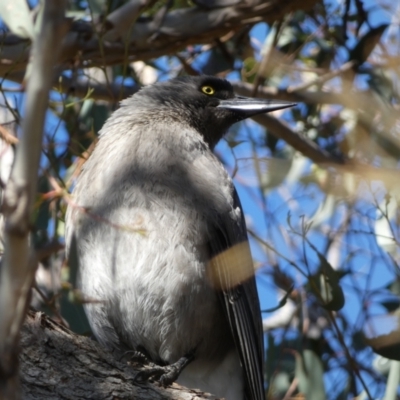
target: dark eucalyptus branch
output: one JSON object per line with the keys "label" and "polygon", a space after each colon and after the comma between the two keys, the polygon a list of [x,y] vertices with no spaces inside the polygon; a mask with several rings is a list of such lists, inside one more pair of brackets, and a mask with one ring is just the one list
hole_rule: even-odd
{"label": "dark eucalyptus branch", "polygon": [[20,375],[22,390],[22,399],[27,400],[39,399],[43,400],[70,399],[78,400],[95,399],[129,399],[158,400],[165,399],[199,400],[203,399],[216,400],[213,395],[190,389],[174,384],[166,389],[154,383],[139,383],[134,380],[138,371],[137,367],[146,368],[138,365],[133,366],[119,361],[110,353],[104,349],[95,341],[83,336],[77,335],[40,312],[29,311],[21,332]]}
{"label": "dark eucalyptus branch", "polygon": [[[126,5],[124,16],[119,8],[105,18],[107,22],[98,27],[92,22],[80,20],[73,23],[61,47],[59,62],[66,70],[72,67],[83,67],[115,65],[138,60],[149,60],[164,55],[173,54],[189,45],[198,44],[213,43],[216,38],[222,38],[227,35],[262,21],[271,23],[282,18],[285,14],[299,10],[307,11],[316,4],[317,0],[307,0],[300,2],[293,0],[283,2],[279,0],[247,0],[236,6],[223,7],[210,10],[205,8],[195,7],[173,10],[165,14],[160,24],[155,17],[138,17],[138,12],[152,2]],[[29,42],[7,34],[0,41],[0,76],[7,77],[18,71],[25,70],[29,56]],[[118,24],[122,21],[126,27],[124,38]]]}

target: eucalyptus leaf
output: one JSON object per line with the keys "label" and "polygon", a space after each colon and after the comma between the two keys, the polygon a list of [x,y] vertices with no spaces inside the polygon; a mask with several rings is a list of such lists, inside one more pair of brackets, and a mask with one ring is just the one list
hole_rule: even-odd
{"label": "eucalyptus leaf", "polygon": [[381,301],[380,303],[388,312],[392,312],[399,308],[400,306],[400,299],[396,297],[397,298],[392,298]]}
{"label": "eucalyptus leaf", "polygon": [[101,14],[105,12],[107,4],[106,0],[87,0],[88,3],[91,11],[94,14]]}
{"label": "eucalyptus leaf", "polygon": [[398,245],[393,235],[392,227],[391,226],[391,222],[395,220],[398,212],[398,202],[396,197],[392,196],[382,200],[379,205],[380,210],[384,210],[385,215],[377,209],[377,219],[375,223],[375,232],[377,244],[381,247],[383,251],[388,253],[394,256],[398,250]]}
{"label": "eucalyptus leaf", "polygon": [[392,293],[395,295],[400,297],[400,281],[399,279],[395,279],[395,280],[388,284],[387,289]]}
{"label": "eucalyptus leaf", "polygon": [[400,308],[393,313],[382,315],[378,315],[370,316],[364,330],[364,338],[367,344],[372,347],[373,351],[378,354],[389,359],[400,361]]}
{"label": "eucalyptus leaf", "polygon": [[375,28],[372,28],[363,36],[360,39],[349,55],[349,60],[355,60],[359,66],[360,65],[363,64],[367,59],[377,44],[380,40],[382,35],[388,26],[388,24],[382,24]]}
{"label": "eucalyptus leaf", "polygon": [[398,361],[393,361],[393,359],[390,363],[390,367],[388,379],[384,397],[383,400],[396,400],[398,399],[397,394],[397,390],[399,385],[400,377],[400,362]]}
{"label": "eucalyptus leaf", "polygon": [[376,355],[372,363],[372,366],[376,372],[377,371],[380,374],[387,376],[389,373],[391,360],[387,358],[380,355]]}
{"label": "eucalyptus leaf", "polygon": [[16,35],[23,38],[29,39],[33,39],[34,35],[34,27],[31,14],[26,0],[14,0],[10,1],[0,1],[0,16],[11,31]]}
{"label": "eucalyptus leaf", "polygon": [[318,273],[309,278],[311,289],[323,303],[322,306],[328,310],[335,311],[341,310],[345,303],[344,294],[339,282],[343,274],[333,268],[324,255],[323,255],[314,248],[320,261],[320,268]]}
{"label": "eucalyptus leaf", "polygon": [[272,391],[274,394],[281,395],[281,396],[285,394],[289,388],[291,384],[290,379],[290,375],[286,372],[279,372],[273,377],[272,384]]}
{"label": "eucalyptus leaf", "polygon": [[299,383],[299,390],[304,395],[307,400],[325,400],[326,396],[323,377],[323,366],[321,361],[314,351],[307,349],[301,354],[296,352],[296,361],[295,374]]}
{"label": "eucalyptus leaf", "polygon": [[337,208],[337,202],[336,197],[332,194],[328,194],[321,203],[315,213],[311,216],[313,223],[313,227],[315,228],[319,227],[328,220],[330,220],[335,212]]}
{"label": "eucalyptus leaf", "polygon": [[73,289],[76,287],[77,278],[79,267],[79,260],[76,249],[76,243],[74,238],[71,244],[71,250],[67,268],[64,268],[64,274],[67,270],[68,274],[64,277],[69,281],[66,286],[65,284],[66,290],[64,290],[60,299],[60,303],[62,315],[67,321],[71,329],[76,332],[82,334],[86,334],[90,333],[90,327],[87,318],[83,309],[82,301]]}

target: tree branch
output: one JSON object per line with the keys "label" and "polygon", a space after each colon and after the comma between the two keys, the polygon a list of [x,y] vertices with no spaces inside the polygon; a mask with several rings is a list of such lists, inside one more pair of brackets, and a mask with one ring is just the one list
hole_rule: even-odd
{"label": "tree branch", "polygon": [[21,352],[20,356],[22,396],[24,400],[87,399],[142,399],[157,400],[166,399],[199,400],[203,399],[216,400],[214,396],[195,390],[187,389],[175,383],[166,389],[154,383],[140,383],[133,381],[139,369],[139,365],[132,366],[118,360],[96,342],[86,337],[77,335],[52,320],[44,314],[40,312],[29,311],[24,325],[21,331]]}
{"label": "tree branch", "polygon": [[2,208],[5,219],[5,251],[1,266],[0,285],[0,399],[15,399],[19,397],[17,375],[17,346],[19,331],[24,318],[29,291],[34,278],[36,263],[30,254],[29,245],[30,220],[36,192],[37,178],[41,148],[43,127],[48,100],[48,95],[53,77],[53,68],[62,39],[68,28],[64,17],[65,1],[45,0],[42,13],[39,17],[39,28],[35,38],[32,50],[32,63],[27,88],[27,94],[25,108],[25,116],[22,124],[23,136],[17,147],[15,161],[5,190]]}
{"label": "tree branch", "polygon": [[321,164],[344,164],[346,160],[334,156],[318,146],[317,144],[305,136],[300,135],[299,133],[295,132],[284,122],[267,114],[264,114],[253,117],[254,120],[271,131],[272,134],[276,137],[284,140],[296,150],[300,152],[307,157],[311,159],[314,163]]}
{"label": "tree branch", "polygon": [[[172,54],[188,45],[213,42],[215,38],[220,38],[233,31],[237,31],[247,26],[263,21],[271,23],[282,18],[286,13],[301,10],[307,11],[316,4],[318,0],[305,0],[301,2],[293,0],[283,2],[279,0],[249,0],[236,6],[224,7],[210,10],[197,7],[185,8],[171,11],[166,14],[160,27],[152,18],[138,18],[131,28],[126,42],[119,40],[119,35],[115,33],[114,21],[121,17],[119,8],[106,18],[108,23],[103,26],[106,30],[101,32],[101,36],[97,35],[92,22],[80,20],[73,23],[70,31],[64,41],[58,63],[63,64],[65,69],[69,69],[72,64],[76,67],[83,67],[115,65],[138,60],[148,60],[164,55]],[[26,40],[16,40],[14,35],[7,34],[3,37],[0,49],[0,76],[6,77],[13,72],[24,70],[28,60],[29,53]],[[131,4],[130,10],[134,14],[128,15],[127,22],[133,22],[132,15],[136,18],[138,10]],[[143,1],[142,6],[148,5]]]}

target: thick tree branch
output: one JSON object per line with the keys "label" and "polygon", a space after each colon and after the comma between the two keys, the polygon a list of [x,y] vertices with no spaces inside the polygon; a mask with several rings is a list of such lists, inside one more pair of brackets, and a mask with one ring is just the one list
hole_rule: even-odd
{"label": "thick tree branch", "polygon": [[293,130],[284,122],[268,115],[269,114],[264,114],[253,117],[254,120],[271,131],[272,134],[276,137],[283,140],[305,156],[312,160],[314,163],[321,164],[327,164],[331,165],[340,164],[344,164],[345,160],[334,156],[318,146],[317,144],[305,136],[303,136]]}
{"label": "thick tree branch", "polygon": [[114,40],[118,38],[123,38],[125,39],[128,34],[129,37],[130,30],[140,15],[143,10],[154,4],[157,0],[131,0],[126,3],[107,16],[106,21],[113,27],[107,31],[104,37],[107,40]]}
{"label": "thick tree branch", "polygon": [[46,0],[32,50],[32,63],[28,83],[25,110],[25,116],[22,124],[23,136],[17,147],[16,157],[4,195],[2,208],[5,218],[5,251],[1,267],[0,274],[0,399],[10,400],[19,397],[17,377],[17,344],[20,327],[23,321],[29,292],[34,276],[36,264],[30,254],[29,244],[30,218],[32,212],[36,192],[37,178],[41,148],[43,127],[48,100],[48,95],[53,77],[53,67],[57,57],[57,51],[60,42],[68,29],[64,16],[66,1],[61,2],[57,0]]}
{"label": "thick tree branch", "polygon": [[77,335],[53,321],[43,313],[30,311],[21,332],[20,375],[23,396],[23,400],[88,399],[143,399],[156,400],[166,399],[199,400],[204,399],[213,400],[217,397],[195,390],[187,389],[177,384],[164,388],[152,383],[138,383],[134,381],[138,370],[131,366],[119,361],[96,342],[86,337]]}
{"label": "thick tree branch", "polygon": [[[148,60],[164,55],[172,54],[188,45],[213,42],[215,38],[221,38],[233,31],[237,31],[255,23],[263,21],[271,23],[282,18],[286,13],[298,10],[309,10],[316,4],[318,0],[305,0],[301,2],[293,0],[283,2],[279,0],[249,0],[233,7],[225,7],[209,10],[196,7],[174,10],[167,13],[162,22],[161,26],[152,18],[139,18],[128,31],[129,36],[127,41],[118,40],[118,35],[113,34],[116,28],[113,21],[117,20],[120,13],[118,9],[107,17],[108,23],[94,30],[92,23],[80,20],[74,23],[64,41],[59,59],[66,69],[72,67],[85,67],[114,65],[139,60]],[[1,40],[0,55],[0,76],[8,76],[13,72],[25,70],[29,55],[29,47],[26,40],[17,40],[14,35],[7,35]],[[130,10],[135,18],[127,17],[126,21],[134,21],[137,16],[138,9],[132,6]],[[101,37],[95,31],[101,31]]]}
{"label": "thick tree branch", "polygon": [[[302,102],[310,104],[337,104],[356,112],[358,121],[364,125],[367,131],[371,133],[371,137],[383,148],[396,156],[400,153],[400,139],[395,135],[391,134],[390,127],[396,126],[397,110],[388,103],[383,102],[379,95],[372,90],[358,91],[352,90],[352,86],[345,80],[341,82],[344,87],[341,92],[317,90],[318,91],[307,90],[308,86],[304,85],[296,87],[289,87],[284,90],[276,88],[266,87],[259,88],[257,96],[263,98],[269,98],[294,102]],[[284,138],[278,134],[277,136],[283,139],[308,157],[319,163],[324,162],[333,162],[328,160],[322,161],[309,146],[312,142],[306,139],[302,140],[291,135],[284,134]],[[253,84],[242,82],[234,82],[233,85],[236,93],[245,96],[251,96],[254,88]],[[271,118],[266,116],[261,116],[254,119],[268,128],[275,134],[275,128],[272,128]],[[347,63],[336,71],[336,73],[343,73],[353,64]],[[377,131],[378,122],[388,128]],[[313,82],[314,84],[323,82],[323,76]],[[329,73],[324,75],[327,80],[334,76]],[[312,154],[317,157],[318,161],[311,157]],[[278,123],[272,125],[277,128]],[[287,134],[290,132],[285,129]],[[260,122],[263,119],[264,123]]]}
{"label": "thick tree branch", "polygon": [[140,86],[135,84],[131,86],[125,86],[112,82],[108,84],[93,82],[88,78],[84,77],[78,80],[63,76],[54,84],[54,88],[59,92],[66,93],[79,98],[83,98],[90,94],[90,98],[97,100],[114,101],[117,99],[123,99],[132,95],[140,89]]}

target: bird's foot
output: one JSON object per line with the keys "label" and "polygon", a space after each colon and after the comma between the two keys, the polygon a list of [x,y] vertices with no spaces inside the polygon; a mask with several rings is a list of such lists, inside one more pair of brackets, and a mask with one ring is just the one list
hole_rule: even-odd
{"label": "bird's foot", "polygon": [[144,382],[148,380],[154,380],[158,381],[161,385],[165,387],[170,385],[177,380],[179,376],[182,371],[194,358],[194,354],[191,353],[181,358],[175,363],[164,366],[153,365],[152,367],[143,370],[138,373],[135,378],[135,381],[140,382]]}
{"label": "bird's foot", "polygon": [[147,356],[144,353],[144,352],[137,350],[129,350],[124,353],[121,358],[127,358],[129,359],[129,363],[138,363],[143,365],[144,364],[150,364],[150,363]]}

